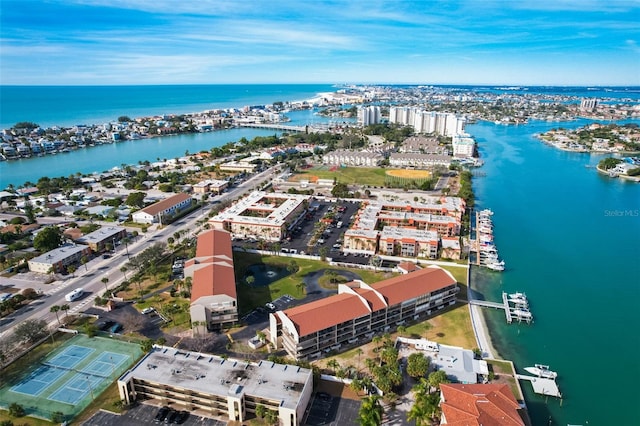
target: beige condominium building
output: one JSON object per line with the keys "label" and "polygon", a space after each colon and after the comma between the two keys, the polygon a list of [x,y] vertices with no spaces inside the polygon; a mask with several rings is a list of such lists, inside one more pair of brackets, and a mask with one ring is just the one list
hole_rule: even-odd
{"label": "beige condominium building", "polygon": [[193,199],[189,194],[184,193],[180,193],[146,207],[132,214],[133,221],[137,223],[144,223],[151,224],[155,223],[166,224],[177,214],[183,210],[191,206]]}
{"label": "beige condominium building", "polygon": [[272,193],[261,191],[255,191],[209,220],[213,228],[226,230],[232,233],[234,237],[263,239],[269,241],[281,241],[286,235],[288,230],[294,227],[302,217],[308,207],[311,197],[307,195]]}
{"label": "beige condominium building", "polygon": [[312,370],[290,365],[276,364],[269,361],[250,362],[224,358],[213,355],[186,351],[164,346],[155,346],[152,350],[133,367],[118,379],[118,386],[120,397],[124,403],[129,404],[135,401],[145,401],[159,405],[168,406],[177,410],[186,410],[196,415],[206,416],[235,422],[239,425],[255,416],[256,407],[260,405],[277,413],[279,425],[296,426],[301,424],[304,412],[312,394],[313,384]]}
{"label": "beige condominium building", "polygon": [[455,279],[448,271],[436,266],[430,267],[369,285],[361,281],[355,281],[339,286],[338,294],[319,300],[270,314],[269,338],[277,349],[283,348],[291,356],[297,359],[313,359],[331,351],[341,351],[370,340],[376,334],[382,333],[409,322],[427,318],[447,306],[455,303],[459,288]]}
{"label": "beige condominium building", "polygon": [[184,263],[184,276],[192,278],[190,315],[193,329],[196,334],[231,326],[238,321],[238,312],[231,237],[228,232],[221,230],[210,230],[199,235],[197,241],[196,256]]}

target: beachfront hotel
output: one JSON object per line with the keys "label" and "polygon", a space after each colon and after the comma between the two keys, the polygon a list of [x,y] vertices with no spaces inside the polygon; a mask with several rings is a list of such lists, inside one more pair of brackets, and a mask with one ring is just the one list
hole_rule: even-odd
{"label": "beachfront hotel", "polygon": [[184,276],[192,278],[190,314],[194,334],[203,334],[210,330],[217,330],[234,325],[238,320],[238,310],[231,237],[228,232],[221,230],[210,230],[199,235],[197,241],[196,254],[194,258],[187,261],[184,266]]}
{"label": "beachfront hotel", "polygon": [[269,339],[276,349],[283,348],[294,359],[310,359],[317,358],[331,351],[341,351],[372,339],[374,335],[386,332],[408,322],[427,318],[447,306],[454,304],[459,288],[455,279],[448,271],[436,266],[430,267],[369,285],[359,280],[338,286],[338,294],[319,300],[270,314]]}
{"label": "beachfront hotel", "polygon": [[313,375],[311,370],[296,366],[279,364],[268,361],[251,362],[223,358],[215,355],[192,352],[164,346],[155,346],[152,350],[133,367],[119,378],[117,383],[121,400],[128,405],[136,401],[142,401],[153,405],[168,406],[176,410],[185,410],[193,414],[236,422],[241,424],[254,416],[258,404],[277,413],[279,425],[294,426],[300,425],[313,390]]}
{"label": "beachfront hotel", "polygon": [[233,237],[262,239],[268,241],[280,241],[286,236],[289,230],[296,226],[303,217],[309,205],[311,197],[307,195],[274,193],[269,193],[262,191],[255,191],[247,196],[209,220],[209,222],[214,229],[222,229],[232,233]]}

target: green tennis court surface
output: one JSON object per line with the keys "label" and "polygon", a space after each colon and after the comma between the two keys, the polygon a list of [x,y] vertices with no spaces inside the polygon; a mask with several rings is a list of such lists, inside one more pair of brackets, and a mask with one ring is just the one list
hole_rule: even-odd
{"label": "green tennis court surface", "polygon": [[45,357],[37,361],[17,379],[8,383],[4,382],[0,392],[0,406],[7,408],[13,401],[22,405],[28,415],[49,419],[55,411],[63,412],[68,420],[81,412],[97,396],[112,383],[143,354],[139,345],[106,338],[96,337],[90,338],[79,335],[74,337]]}

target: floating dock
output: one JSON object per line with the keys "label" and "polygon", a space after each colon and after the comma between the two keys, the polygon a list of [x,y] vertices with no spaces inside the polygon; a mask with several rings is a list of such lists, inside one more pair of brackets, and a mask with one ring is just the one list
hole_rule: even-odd
{"label": "floating dock", "polygon": [[525,322],[529,323],[533,321],[533,316],[528,309],[528,302],[525,295],[521,293],[514,293],[522,296],[518,300],[514,300],[510,295],[503,291],[502,296],[502,303],[482,300],[472,299],[468,301],[469,304],[484,307],[503,309],[505,313],[506,322],[510,324],[515,320],[519,322]]}
{"label": "floating dock", "polygon": [[557,397],[558,398],[562,398],[561,393],[554,379],[544,378],[533,376],[524,375],[516,374],[516,378],[519,380],[524,380],[529,381],[532,385],[534,392],[541,395]]}

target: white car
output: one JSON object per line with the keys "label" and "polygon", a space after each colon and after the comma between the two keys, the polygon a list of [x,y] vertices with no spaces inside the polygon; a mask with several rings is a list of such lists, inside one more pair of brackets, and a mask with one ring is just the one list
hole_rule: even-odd
{"label": "white car", "polygon": [[142,310],[141,313],[146,315],[147,314],[155,312],[155,309],[152,307],[147,307]]}

